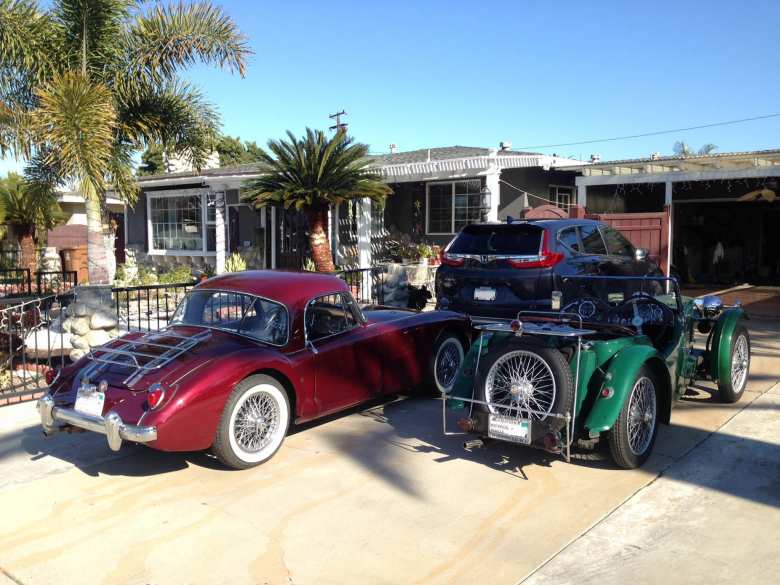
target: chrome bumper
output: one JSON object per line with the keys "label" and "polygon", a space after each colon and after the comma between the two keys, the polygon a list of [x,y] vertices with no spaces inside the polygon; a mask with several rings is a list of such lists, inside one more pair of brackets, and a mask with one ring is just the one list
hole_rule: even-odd
{"label": "chrome bumper", "polygon": [[153,426],[142,426],[126,424],[116,412],[110,412],[104,417],[85,414],[72,409],[56,406],[52,397],[47,395],[38,400],[37,404],[44,432],[47,436],[63,429],[56,423],[62,423],[106,435],[109,447],[115,451],[119,451],[123,440],[139,443],[147,443],[157,440],[157,429]]}

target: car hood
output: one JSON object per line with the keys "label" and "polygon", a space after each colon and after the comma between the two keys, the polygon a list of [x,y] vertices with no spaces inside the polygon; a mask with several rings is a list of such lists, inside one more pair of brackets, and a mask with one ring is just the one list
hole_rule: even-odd
{"label": "car hood", "polygon": [[420,312],[412,309],[389,307],[381,307],[380,306],[370,309],[364,309],[363,313],[368,323],[373,323],[388,322],[407,318],[418,314]]}

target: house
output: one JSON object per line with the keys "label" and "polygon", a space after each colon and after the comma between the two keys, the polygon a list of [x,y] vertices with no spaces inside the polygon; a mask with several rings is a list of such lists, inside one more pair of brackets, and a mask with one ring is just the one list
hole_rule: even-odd
{"label": "house", "polygon": [[667,242],[660,244],[667,254],[662,263],[667,271],[678,274],[684,283],[727,283],[780,284],[780,188],[780,149],[773,149],[690,156],[653,156],[646,158],[608,161],[579,166],[567,165],[560,170],[577,171],[575,203],[591,213],[612,215],[618,229],[645,215],[652,216],[663,213],[668,223]]}
{"label": "house", "polygon": [[[372,165],[394,191],[383,205],[364,200],[349,202],[331,210],[330,229],[336,264],[346,267],[368,267],[380,256],[384,236],[391,230],[408,234],[416,240],[444,246],[464,224],[482,219],[503,220],[509,215],[520,216],[525,208],[551,203],[563,207],[569,206],[575,197],[575,177],[580,173],[567,170],[570,166],[579,168],[583,162],[554,155],[515,151],[505,142],[498,149],[456,146],[372,155]],[[210,264],[222,269],[227,253],[240,251],[251,267],[300,267],[305,255],[305,221],[300,213],[271,206],[256,210],[241,200],[242,184],[261,173],[255,164],[142,177],[137,180],[141,193],[137,204],[126,213],[126,245],[140,261],[163,265],[185,262],[197,265]]]}

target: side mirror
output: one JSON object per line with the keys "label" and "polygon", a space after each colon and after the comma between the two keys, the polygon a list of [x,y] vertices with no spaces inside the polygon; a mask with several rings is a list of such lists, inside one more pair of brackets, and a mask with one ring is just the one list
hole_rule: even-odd
{"label": "side mirror", "polygon": [[646,260],[648,256],[648,250],[644,248],[636,248],[634,254],[634,256],[635,260],[640,262]]}

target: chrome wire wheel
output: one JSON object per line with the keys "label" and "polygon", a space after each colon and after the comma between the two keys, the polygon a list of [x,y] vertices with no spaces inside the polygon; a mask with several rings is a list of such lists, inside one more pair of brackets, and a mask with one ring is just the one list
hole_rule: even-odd
{"label": "chrome wire wheel", "polygon": [[523,350],[514,350],[506,353],[497,359],[488,372],[485,384],[485,395],[489,410],[493,413],[516,417],[523,415],[539,421],[545,420],[553,408],[556,396],[556,385],[552,370],[547,362],[535,353]]}
{"label": "chrome wire wheel", "polygon": [[627,426],[629,448],[634,455],[641,456],[648,450],[653,439],[657,417],[657,404],[655,386],[650,378],[643,376],[636,381],[629,398],[629,404]]}
{"label": "chrome wire wheel", "polygon": [[439,346],[434,363],[434,372],[435,382],[439,391],[445,393],[449,392],[453,386],[464,357],[464,350],[459,340],[453,337],[449,337]]}
{"label": "chrome wire wheel", "polygon": [[278,388],[270,384],[262,384],[249,388],[241,394],[231,413],[228,430],[230,446],[237,457],[246,463],[256,463],[264,460],[274,453],[284,439],[289,415],[289,410],[286,400]]}
{"label": "chrome wire wheel", "polygon": [[731,370],[731,383],[734,393],[741,393],[746,383],[750,358],[747,338],[743,335],[740,335],[735,342],[732,355]]}

